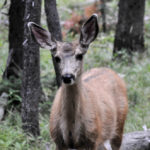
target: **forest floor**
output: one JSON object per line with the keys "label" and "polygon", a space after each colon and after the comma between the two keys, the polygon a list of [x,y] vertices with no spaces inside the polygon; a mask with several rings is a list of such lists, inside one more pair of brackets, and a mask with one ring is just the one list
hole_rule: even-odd
{"label": "forest floor", "polygon": [[[135,53],[133,57],[132,62],[128,61],[128,57],[124,52],[124,59],[121,61],[112,61],[112,53],[114,38],[114,27],[106,33],[100,33],[96,41],[91,45],[85,58],[84,69],[87,70],[94,67],[107,67],[112,69],[123,76],[125,81],[127,85],[128,92],[129,106],[129,110],[128,115],[125,126],[125,133],[139,130],[143,130],[143,125],[150,129],[150,3],[148,0],[146,3],[145,22],[145,26],[144,30],[145,36],[145,52],[141,54]],[[57,88],[56,87],[54,82],[55,76],[51,58],[50,52],[45,50],[41,50],[41,60],[40,64],[41,70],[41,79],[42,85],[45,95],[47,101],[41,104],[40,105],[40,129],[41,135],[37,138],[30,136],[26,136],[23,132],[21,128],[21,121],[20,110],[9,107],[11,109],[7,109],[7,113],[3,121],[0,122],[0,149],[5,150],[43,150],[51,144],[53,149],[54,145],[53,145],[49,135],[49,116],[51,104]],[[7,36],[8,32],[7,17],[4,15],[0,14],[0,82],[2,82],[2,74],[5,68],[8,54],[8,40]],[[66,0],[58,0],[58,9],[61,15],[59,16],[62,20],[69,16],[67,9],[70,4],[77,1],[75,0],[70,1]],[[115,0],[113,2],[109,2],[107,5],[109,13],[107,14],[107,18],[117,20],[117,1]],[[17,92],[11,89],[8,89],[9,96],[13,95],[13,99],[20,101],[20,97],[16,94]],[[65,40],[72,40],[76,39],[80,36],[78,35],[72,38],[70,34]],[[0,91],[2,87],[3,89],[4,84],[0,84]],[[44,21],[42,19],[42,23],[46,26]],[[0,2],[0,9],[3,3]],[[0,10],[0,13],[7,10]],[[115,14],[111,14],[111,12],[115,12]],[[78,0],[80,2],[84,0]],[[109,24],[109,22],[106,23]]]}

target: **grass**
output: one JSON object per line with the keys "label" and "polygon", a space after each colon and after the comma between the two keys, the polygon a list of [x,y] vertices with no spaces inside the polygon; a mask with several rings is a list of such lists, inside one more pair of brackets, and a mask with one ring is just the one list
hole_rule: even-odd
{"label": "grass", "polygon": [[[145,125],[150,129],[150,116],[149,118],[150,110],[150,56],[150,20],[145,23],[145,42],[146,52],[143,54],[136,54],[133,58],[133,62],[129,63],[125,55],[124,61],[120,62],[116,61],[112,61],[112,53],[114,37],[114,31],[110,31],[108,34],[101,33],[96,41],[91,45],[85,58],[84,70],[87,70],[94,67],[101,67],[103,66],[111,68],[120,74],[123,75],[127,85],[129,101],[129,109],[128,116],[126,122],[125,128],[125,132],[130,132],[138,130],[143,130],[142,126]],[[52,145],[52,150],[54,149],[54,145],[53,145],[49,135],[49,117],[51,102],[52,99],[55,94],[56,89],[53,85],[55,75],[51,58],[50,52],[45,50],[41,50],[41,80],[43,87],[45,93],[48,100],[46,103],[40,105],[40,124],[41,136],[35,139],[34,137],[30,136],[26,136],[23,132],[21,128],[21,121],[20,112],[16,111],[9,110],[7,114],[2,122],[0,122],[0,149],[7,150],[41,150],[46,149],[46,146],[50,144]],[[3,23],[0,27],[0,81],[4,69],[5,69],[8,52],[8,42],[7,38],[8,28]],[[65,0],[58,0],[58,7],[65,5],[68,5],[73,2]],[[150,15],[150,2],[147,1],[146,6],[146,16]],[[0,5],[1,6],[2,1]]]}

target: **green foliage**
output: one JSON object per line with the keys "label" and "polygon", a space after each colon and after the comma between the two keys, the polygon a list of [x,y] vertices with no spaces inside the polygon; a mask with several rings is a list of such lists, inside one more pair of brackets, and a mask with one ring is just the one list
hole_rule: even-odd
{"label": "green foliage", "polygon": [[2,95],[2,93],[6,93],[8,97],[7,108],[8,110],[14,107],[16,109],[20,110],[21,99],[20,92],[21,85],[21,81],[20,79],[16,79],[12,77],[12,78],[9,79],[11,80],[2,80],[0,84],[0,95]]}
{"label": "green foliage", "polygon": [[5,150],[39,150],[39,149],[41,150],[46,148],[46,145],[49,145],[51,141],[50,138],[48,130],[49,126],[48,120],[49,120],[48,116],[40,116],[40,120],[41,136],[40,136],[37,138],[31,137],[33,136],[28,136],[24,134],[21,128],[21,122],[20,113],[16,112],[12,112],[10,111],[6,117],[7,119],[0,124],[0,149]]}

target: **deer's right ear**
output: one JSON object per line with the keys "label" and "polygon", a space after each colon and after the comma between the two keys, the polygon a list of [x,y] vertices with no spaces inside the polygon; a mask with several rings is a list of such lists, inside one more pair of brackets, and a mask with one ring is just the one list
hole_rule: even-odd
{"label": "deer's right ear", "polygon": [[29,22],[28,25],[28,27],[32,35],[36,41],[40,46],[41,47],[43,48],[52,50],[56,49],[56,42],[53,40],[52,39],[50,32],[47,31],[35,23],[33,22]]}
{"label": "deer's right ear", "polygon": [[98,34],[99,30],[97,16],[96,14],[93,14],[83,25],[81,29],[80,39],[79,43],[80,42],[81,47],[82,47],[87,50],[88,46],[89,48],[90,43],[94,41]]}

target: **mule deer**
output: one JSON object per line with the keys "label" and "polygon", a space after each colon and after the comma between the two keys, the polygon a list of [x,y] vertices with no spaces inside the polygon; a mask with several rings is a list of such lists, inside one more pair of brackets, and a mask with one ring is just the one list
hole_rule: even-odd
{"label": "mule deer", "polygon": [[83,74],[82,73],[83,58],[86,53],[91,42],[97,37],[98,31],[98,24],[96,15],[92,15],[86,22],[81,29],[81,33],[79,42],[70,43],[68,42],[62,42],[56,41],[52,38],[50,33],[36,24],[31,22],[28,24],[33,36],[40,45],[40,46],[51,50],[51,52],[59,66],[62,78],[62,84],[57,93],[55,97],[51,111],[50,120],[50,132],[53,139],[56,145],[56,150],[78,149],[79,150],[92,150],[105,149],[104,142],[109,139],[112,149],[115,150],[119,150],[121,145],[123,130],[128,108],[126,89],[124,81],[113,71],[109,69],[105,68],[95,68]]}

